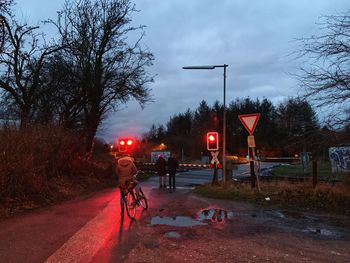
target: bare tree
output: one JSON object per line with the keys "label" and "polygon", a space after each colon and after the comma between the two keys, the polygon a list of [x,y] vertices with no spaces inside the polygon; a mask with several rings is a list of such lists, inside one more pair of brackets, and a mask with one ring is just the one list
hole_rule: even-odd
{"label": "bare tree", "polygon": [[10,13],[10,8],[13,4],[13,0],[0,0],[0,12],[1,12],[0,14],[3,15],[5,13]]}
{"label": "bare tree", "polygon": [[5,39],[5,20],[7,20],[8,16],[12,15],[11,14],[10,8],[13,4],[13,0],[0,0],[0,52],[2,51]]}
{"label": "bare tree", "polygon": [[308,38],[299,39],[301,44],[300,57],[306,59],[306,61],[301,68],[302,73],[297,76],[301,85],[305,92],[304,98],[306,98],[325,111],[329,116],[329,124],[337,127],[349,124],[350,120],[350,10],[338,15],[324,16],[320,26],[323,33],[319,35]]}
{"label": "bare tree", "polygon": [[81,130],[83,123],[83,119],[84,108],[87,104],[87,101],[83,91],[83,86],[79,85],[79,79],[80,72],[71,59],[67,59],[64,51],[60,50],[48,58],[47,61],[43,67],[42,74],[43,84],[41,97],[38,99],[34,119],[40,123],[57,123],[70,130]]}
{"label": "bare tree", "polygon": [[25,24],[19,24],[12,15],[10,18],[3,20],[5,33],[5,39],[2,52],[0,54],[0,87],[5,93],[5,97],[14,104],[21,122],[20,125],[21,129],[25,129],[31,121],[36,104],[42,94],[43,89],[42,70],[45,62],[48,56],[60,49],[60,47],[53,46],[46,44],[42,34],[36,33],[37,27],[29,26]]}
{"label": "bare tree", "polygon": [[[59,13],[58,21],[49,21],[57,26],[62,42],[66,48],[63,56],[74,69],[71,73],[75,75],[71,79],[75,79],[71,88],[76,90],[73,96],[79,95],[83,119],[83,130],[85,134],[86,150],[91,150],[93,139],[100,124],[107,112],[117,109],[119,105],[125,103],[131,99],[135,99],[142,106],[152,98],[146,84],[154,80],[146,71],[146,67],[152,65],[153,55],[148,51],[142,48],[141,43],[143,26],[134,27],[130,26],[131,16],[136,10],[129,0],[76,0],[66,1],[63,11]],[[141,36],[132,44],[128,38],[133,32],[132,36],[141,29]]]}

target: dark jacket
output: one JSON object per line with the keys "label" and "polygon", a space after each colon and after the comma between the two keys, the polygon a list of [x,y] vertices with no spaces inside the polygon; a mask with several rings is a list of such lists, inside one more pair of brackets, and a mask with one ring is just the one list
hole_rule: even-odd
{"label": "dark jacket", "polygon": [[159,157],[156,162],[156,166],[157,172],[159,176],[165,176],[166,174],[166,164],[167,164],[165,159],[163,157]]}
{"label": "dark jacket", "polygon": [[172,174],[176,173],[176,170],[179,165],[177,159],[173,157],[170,157],[168,160],[168,169],[169,173],[173,173]]}

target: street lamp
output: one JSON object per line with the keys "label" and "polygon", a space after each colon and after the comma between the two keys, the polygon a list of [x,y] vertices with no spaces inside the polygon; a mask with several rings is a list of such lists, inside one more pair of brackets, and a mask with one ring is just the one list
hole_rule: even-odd
{"label": "street lamp", "polygon": [[161,150],[164,150],[166,147],[167,146],[163,143],[162,142],[159,146],[160,151]]}
{"label": "street lamp", "polygon": [[222,159],[223,173],[222,171],[224,186],[226,186],[226,69],[228,66],[227,64],[223,64],[221,65],[215,65],[195,66],[187,66],[183,67],[183,69],[196,70],[211,70],[217,68],[224,68],[224,83],[223,102],[223,152]]}

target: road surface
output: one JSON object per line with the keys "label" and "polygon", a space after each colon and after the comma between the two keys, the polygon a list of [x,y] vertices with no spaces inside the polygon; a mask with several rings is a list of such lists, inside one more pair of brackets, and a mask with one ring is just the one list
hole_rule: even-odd
{"label": "road surface", "polygon": [[201,198],[190,193],[194,185],[211,181],[211,170],[197,170],[177,175],[178,188],[172,192],[167,189],[158,189],[158,182],[156,177],[141,184],[149,200],[149,210],[145,211],[138,207],[136,220],[130,221],[126,215],[122,218],[120,214],[119,201],[119,192],[117,188],[105,190],[80,199],[41,209],[0,222],[0,262],[158,262],[350,262],[350,219],[346,217],[270,209],[261,209],[245,203]]}
{"label": "road surface", "polygon": [[[201,169],[199,170],[191,170],[187,172],[182,173],[178,173],[176,177],[176,185],[181,188],[182,187],[187,188],[211,182],[213,177],[213,169]],[[233,178],[238,180],[244,178],[250,177],[250,168],[249,163],[245,164],[242,164],[237,167],[238,169],[233,171]],[[261,169],[265,169],[270,168],[274,166],[279,165],[279,163],[261,163]],[[158,182],[158,176],[150,179],[156,186]],[[223,170],[218,170],[218,176],[220,181],[222,177],[220,172]],[[166,182],[168,185],[168,178]]]}

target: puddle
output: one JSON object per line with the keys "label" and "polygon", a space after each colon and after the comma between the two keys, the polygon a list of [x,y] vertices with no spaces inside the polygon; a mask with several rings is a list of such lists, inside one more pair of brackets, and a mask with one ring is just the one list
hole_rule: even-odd
{"label": "puddle", "polygon": [[208,209],[201,210],[199,214],[198,219],[194,219],[190,217],[185,216],[167,217],[163,217],[157,216],[152,218],[150,224],[151,226],[158,225],[164,225],[184,227],[188,227],[200,225],[206,225],[210,222],[218,222],[222,223],[233,217],[233,212],[227,211],[223,209],[217,208],[210,208]]}
{"label": "puddle", "polygon": [[286,217],[292,218],[295,219],[307,219],[307,218],[304,213],[301,212],[291,211],[284,210],[279,213],[281,213]]}
{"label": "puddle", "polygon": [[275,218],[285,220],[303,221],[310,222],[315,222],[320,220],[315,217],[314,217],[302,212],[290,211],[284,210],[280,211],[276,210],[265,210],[261,213],[260,217],[273,218]]}
{"label": "puddle", "polygon": [[169,217],[162,217],[156,216],[151,219],[151,225],[166,225],[183,227],[187,227],[199,225],[207,225],[197,220],[195,220],[190,217],[183,216]]}
{"label": "puddle", "polygon": [[328,229],[322,228],[313,228],[309,227],[301,231],[308,234],[310,234],[317,235],[327,237],[341,237],[341,234],[339,232]]}
{"label": "puddle", "polygon": [[225,210],[218,208],[212,208],[208,209],[202,210],[200,214],[199,215],[199,220],[201,221],[205,221],[209,220],[213,222],[223,222],[233,217],[233,212],[229,212]]}
{"label": "puddle", "polygon": [[276,216],[279,218],[284,219],[286,218],[286,215],[283,213],[278,211],[274,211]]}
{"label": "puddle", "polygon": [[170,231],[172,232],[168,232],[164,234],[165,237],[172,238],[180,238],[181,237],[180,234],[176,233],[178,232]]}

